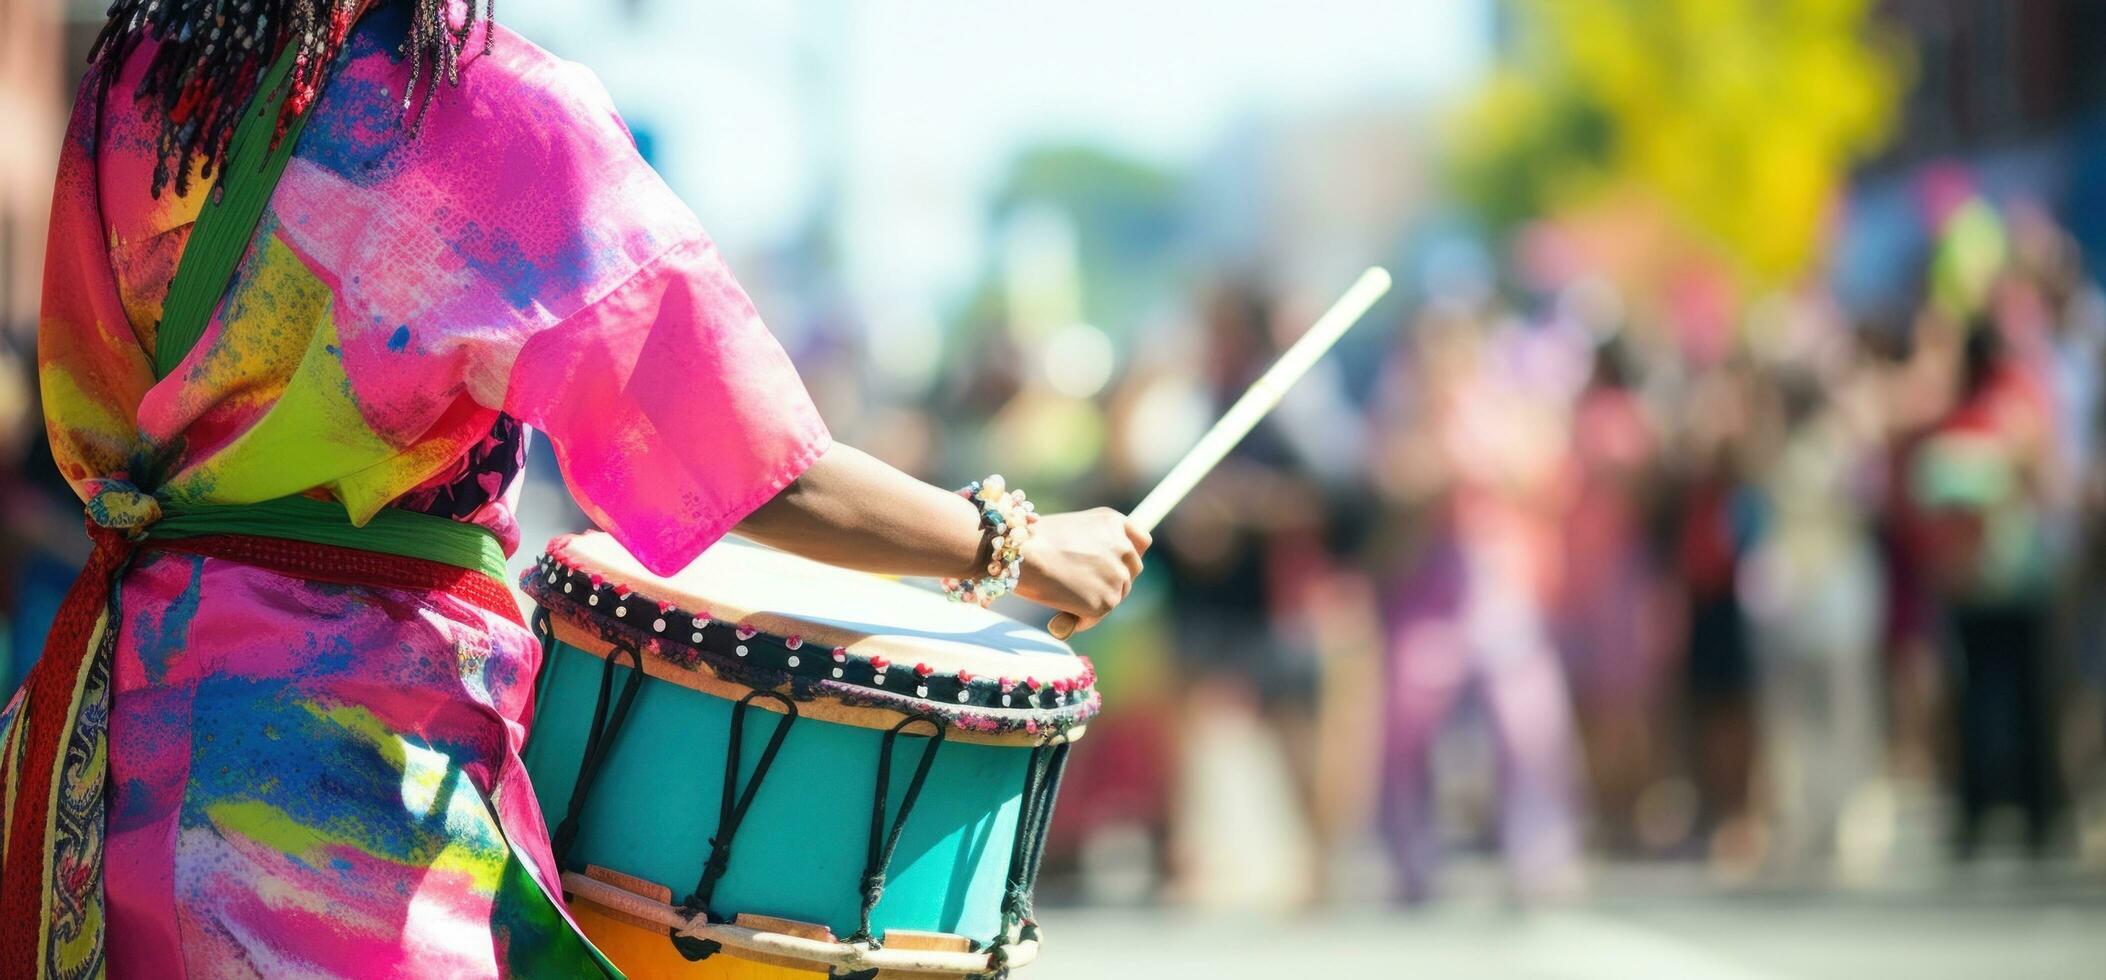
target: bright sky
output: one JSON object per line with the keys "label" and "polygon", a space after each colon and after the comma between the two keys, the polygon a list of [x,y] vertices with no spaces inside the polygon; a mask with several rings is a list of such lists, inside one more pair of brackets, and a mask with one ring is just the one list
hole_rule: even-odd
{"label": "bright sky", "polygon": [[612,0],[532,3],[508,0],[500,17],[541,44],[595,69],[633,124],[650,134],[661,169],[733,254],[780,241],[830,181],[839,187],[846,208],[850,257],[858,278],[897,281],[916,294],[949,283],[969,267],[984,196],[1016,151],[1047,138],[1087,141],[1173,166],[1208,150],[1230,125],[1253,116],[1275,118],[1348,106],[1423,101],[1452,92],[1473,80],[1488,53],[1488,0],[1336,0],[1293,4],[1271,0],[1075,0],[1052,4],[989,0],[643,0],[639,17],[624,17]]}

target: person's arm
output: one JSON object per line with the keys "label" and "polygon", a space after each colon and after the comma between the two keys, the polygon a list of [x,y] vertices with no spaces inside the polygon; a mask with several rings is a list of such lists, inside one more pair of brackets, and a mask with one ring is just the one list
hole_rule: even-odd
{"label": "person's arm", "polygon": [[796,480],[738,524],[737,532],[762,543],[821,562],[881,574],[933,577],[967,577],[985,563],[984,539],[978,527],[978,507],[962,497],[916,479],[852,447],[835,443]]}
{"label": "person's arm", "polygon": [[[737,525],[738,532],[758,542],[826,563],[883,574],[963,578],[983,575],[988,557],[976,506],[956,494],[920,481],[856,449],[836,443],[795,481]],[[1025,552],[1018,594],[1080,618],[1085,629],[1119,603],[1131,588],[1150,538],[1114,510],[1102,509],[1043,515]]]}

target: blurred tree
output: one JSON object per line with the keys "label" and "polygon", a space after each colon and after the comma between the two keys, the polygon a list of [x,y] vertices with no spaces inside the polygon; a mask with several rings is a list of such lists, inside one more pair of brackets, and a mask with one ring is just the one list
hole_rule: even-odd
{"label": "blurred tree", "polygon": [[1039,210],[1058,214],[1072,228],[1078,308],[1073,313],[1116,334],[1146,317],[1166,281],[1172,281],[1183,253],[1180,242],[1187,229],[1182,216],[1181,184],[1176,175],[1131,158],[1089,146],[1055,143],[1030,147],[1013,161],[995,191],[990,211],[996,227],[1005,226],[1021,213]]}
{"label": "blurred tree", "polygon": [[1776,285],[1800,274],[1817,253],[1833,204],[1851,166],[1881,148],[1895,117],[1904,64],[1899,47],[1874,31],[1870,0],[1505,0],[1505,50],[1495,71],[1456,121],[1449,160],[1456,188],[1501,230],[1632,192],[1657,199],[1699,241],[1706,242],[1752,286]]}

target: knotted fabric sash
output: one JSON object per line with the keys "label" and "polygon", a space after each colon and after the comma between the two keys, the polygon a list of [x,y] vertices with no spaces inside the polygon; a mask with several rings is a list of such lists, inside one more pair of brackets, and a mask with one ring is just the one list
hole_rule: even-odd
{"label": "knotted fabric sash", "polygon": [[[518,607],[506,585],[502,546],[484,527],[388,508],[356,527],[338,502],[300,496],[229,506],[177,505],[116,475],[85,484],[88,531],[95,545],[89,561],[63,601],[40,658],[0,721],[0,776],[4,776],[0,834],[0,980],[69,980],[104,976],[103,851],[112,661],[122,617],[121,580],[141,551],[175,551],[227,560],[303,579],[369,587],[441,592],[523,626]],[[293,54],[290,46],[266,74],[232,138],[219,183],[193,227],[164,306],[153,358],[157,376],[166,377],[188,356],[233,275],[305,122],[304,116],[275,132]]]}

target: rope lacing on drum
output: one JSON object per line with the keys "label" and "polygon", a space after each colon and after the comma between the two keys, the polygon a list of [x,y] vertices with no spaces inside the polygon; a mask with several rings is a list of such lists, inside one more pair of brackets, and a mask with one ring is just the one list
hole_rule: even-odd
{"label": "rope lacing on drum", "polygon": [[[732,844],[793,723],[799,718],[796,704],[788,697],[773,691],[752,690],[733,705],[727,741],[726,764],[717,830],[710,840],[710,852],[697,885],[682,906],[684,913],[717,921],[709,909],[715,887],[728,868]],[[739,784],[745,713],[750,704],[758,698],[771,698],[782,706],[782,714],[742,790]],[[668,931],[673,944],[689,961],[701,961],[720,951],[721,944]]]}
{"label": "rope lacing on drum", "polygon": [[[615,645],[605,658],[596,702],[579,768],[563,819],[558,825],[552,839],[553,852],[559,863],[568,866],[568,854],[579,832],[583,810],[606,757],[610,753],[645,677],[640,649]],[[629,654],[633,668],[609,717],[609,710],[614,674],[619,654]]]}
{"label": "rope lacing on drum", "polygon": [[[884,889],[890,864],[911,811],[919,796],[947,730],[941,721],[931,716],[922,715],[907,717],[884,732],[880,743],[866,862],[862,878],[862,898],[858,930],[846,942],[879,945],[872,932],[872,915]],[[888,830],[886,823],[888,792],[896,739],[903,731],[918,722],[926,723],[932,731]]]}
{"label": "rope lacing on drum", "polygon": [[1027,767],[1015,840],[1007,875],[999,930],[992,944],[997,976],[1007,976],[1008,946],[1012,927],[1020,927],[1019,940],[1035,939],[1037,934],[1032,897],[1043,855],[1045,839],[1071,744],[1063,741],[1056,744],[1041,743],[1033,748]]}

